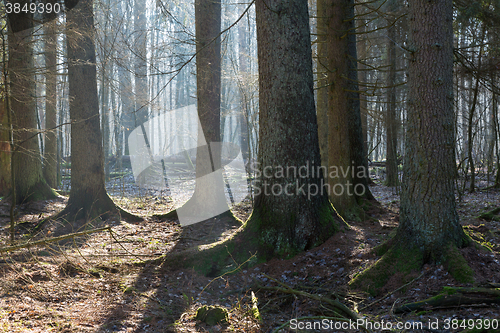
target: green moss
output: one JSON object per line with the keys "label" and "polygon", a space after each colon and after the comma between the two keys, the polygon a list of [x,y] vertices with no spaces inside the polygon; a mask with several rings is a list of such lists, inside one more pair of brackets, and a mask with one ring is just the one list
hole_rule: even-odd
{"label": "green moss", "polygon": [[212,306],[202,306],[197,310],[196,319],[205,323],[210,326],[213,326],[217,324],[223,323],[227,323],[228,319],[228,312],[225,308]]}
{"label": "green moss", "polygon": [[474,273],[456,246],[450,245],[447,250],[445,254],[446,267],[449,273],[459,282],[466,283],[470,283],[474,282]]}
{"label": "green moss", "polygon": [[385,254],[390,248],[392,243],[391,240],[391,239],[384,241],[379,245],[374,248],[373,251],[377,256],[381,256]]}
{"label": "green moss", "polygon": [[490,221],[494,220],[495,221],[500,221],[500,207],[495,208],[487,212],[483,213],[478,216],[478,218],[483,219]]}
{"label": "green moss", "polygon": [[452,295],[458,292],[455,290],[457,289],[449,287],[445,286],[444,285],[442,292],[443,293],[447,295]]}
{"label": "green moss", "polygon": [[377,295],[382,287],[383,287],[394,274],[401,273],[408,276],[411,272],[420,270],[424,262],[422,253],[416,249],[410,248],[405,248],[400,245],[389,248],[386,252],[376,263],[363,271],[350,281],[349,285],[354,288],[358,288],[366,291],[373,295]]}

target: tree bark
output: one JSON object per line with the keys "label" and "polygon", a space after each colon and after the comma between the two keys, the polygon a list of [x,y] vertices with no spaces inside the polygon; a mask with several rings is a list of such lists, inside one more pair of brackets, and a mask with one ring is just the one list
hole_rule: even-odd
{"label": "tree bark", "polygon": [[341,216],[350,219],[358,219],[360,208],[357,203],[357,197],[364,197],[369,191],[366,178],[363,185],[363,177],[358,177],[358,172],[365,172],[367,177],[368,170],[363,161],[364,153],[361,126],[360,107],[357,81],[355,36],[348,33],[354,26],[353,19],[346,19],[346,17],[353,18],[354,9],[352,0],[347,1],[331,0],[326,6],[326,18],[328,22],[327,39],[328,77],[327,81],[328,91],[328,160],[329,164],[328,179],[330,199]]}
{"label": "tree bark", "polygon": [[[256,6],[259,71],[259,152],[258,163],[260,175],[253,214],[246,227],[259,233],[261,255],[265,257],[291,254],[308,249],[325,241],[338,227],[339,218],[330,205],[324,185],[323,175],[320,171],[321,160],[318,141],[318,129],[314,102],[312,64],[307,2],[298,0],[283,2],[276,0],[269,1],[257,0]],[[307,170],[305,178],[291,172],[280,175],[280,168],[287,170]],[[305,193],[299,191],[302,186]],[[319,190],[313,194],[313,189]]]}
{"label": "tree bark", "polygon": [[[37,133],[37,119],[35,105],[35,87],[32,44],[31,40],[33,23],[33,18],[31,14],[21,13],[17,14],[13,12],[8,15],[10,30],[8,37],[9,53],[10,103],[12,114],[12,123],[14,144],[12,158],[12,171],[15,177],[15,183],[16,203],[53,198],[57,195],[47,184],[42,173],[42,165],[39,146],[39,137]],[[21,7],[28,1],[21,1]]]}
{"label": "tree bark", "polygon": [[455,141],[453,105],[453,5],[451,0],[440,0],[431,2],[423,1],[410,1],[410,46],[413,52],[409,64],[409,95],[405,158],[401,206],[401,214],[400,225],[395,239],[406,248],[414,247],[424,254],[424,260],[439,260],[448,245],[461,247],[469,243],[459,223],[455,200],[455,190],[453,178],[455,173]]}
{"label": "tree bark", "polygon": [[93,0],[80,0],[75,8],[67,14],[68,69],[71,128],[71,156],[72,168],[70,197],[66,208],[58,215],[67,219],[76,219],[80,218],[91,219],[99,216],[120,213],[128,217],[133,216],[116,207],[106,192],[104,174],[104,162],[101,130],[100,125],[96,70],[96,59],[93,38],[94,29],[93,8]]}
{"label": "tree bark", "polygon": [[328,94],[329,90],[328,86],[327,41],[327,36],[328,20],[326,14],[326,9],[328,5],[328,0],[317,0],[317,32],[316,30],[317,36],[316,42],[317,46],[316,69],[317,73],[317,99],[316,103],[317,111],[319,141],[319,145],[321,157],[321,165],[327,170],[329,166],[328,153],[328,128]]}

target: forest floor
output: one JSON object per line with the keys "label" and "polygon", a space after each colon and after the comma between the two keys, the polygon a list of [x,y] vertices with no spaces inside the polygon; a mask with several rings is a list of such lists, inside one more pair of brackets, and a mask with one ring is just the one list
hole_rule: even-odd
{"label": "forest floor", "polygon": [[[214,220],[182,228],[176,220],[160,221],[150,216],[171,210],[174,204],[169,198],[144,194],[127,196],[125,187],[121,187],[121,195],[110,190],[116,203],[134,213],[145,217],[144,222],[132,223],[118,220],[94,221],[84,225],[79,221],[71,223],[50,223],[35,239],[51,238],[66,233],[109,225],[112,229],[53,243],[1,253],[0,261],[0,332],[285,332],[313,332],[322,330],[293,330],[294,318],[309,317],[301,321],[303,328],[335,315],[324,300],[335,298],[374,323],[392,323],[395,333],[404,331],[395,327],[397,323],[415,327],[404,332],[421,332],[422,328],[430,332],[457,332],[465,330],[458,320],[491,320],[491,326],[500,325],[500,304],[455,305],[404,314],[395,313],[395,309],[406,303],[420,301],[439,293],[444,286],[474,286],[456,282],[443,266],[425,266],[407,282],[395,275],[377,296],[350,289],[348,283],[351,278],[378,259],[371,250],[387,238],[398,225],[399,199],[396,189],[377,184],[370,188],[380,204],[369,211],[363,222],[349,221],[351,228],[338,233],[321,246],[287,260],[276,260],[216,278],[201,277],[191,269],[173,270],[160,264],[144,263],[163,254],[222,239],[236,231],[238,226],[224,220]],[[500,282],[500,222],[480,220],[478,215],[500,204],[500,190],[486,190],[464,195],[457,205],[462,224],[473,238],[490,247],[491,252],[470,247],[460,250],[476,273],[474,287]],[[67,198],[62,196],[57,199],[23,205],[19,209],[18,222],[25,222],[21,226],[32,226],[42,219],[59,211],[65,206]],[[228,322],[211,326],[196,319],[196,310],[205,305],[216,305],[228,310]],[[8,203],[0,202],[1,247],[9,246]],[[244,221],[251,212],[250,202],[244,202],[234,207],[234,214]],[[261,320],[257,320],[252,309],[252,291],[257,297]],[[19,242],[28,240],[20,226],[16,231]],[[324,332],[342,332],[359,330],[334,329],[330,326]],[[457,325],[447,329],[446,323]],[[372,332],[385,331],[375,327]],[[323,302],[312,298],[324,297]]]}

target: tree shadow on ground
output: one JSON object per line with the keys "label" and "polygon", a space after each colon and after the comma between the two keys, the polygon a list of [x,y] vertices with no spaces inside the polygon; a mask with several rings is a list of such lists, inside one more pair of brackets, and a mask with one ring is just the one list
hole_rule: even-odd
{"label": "tree shadow on ground", "polygon": [[[200,297],[203,293],[215,294],[219,292],[221,296],[227,291],[229,278],[209,278],[198,274],[192,269],[184,269],[174,270],[170,267],[157,261],[144,264],[139,264],[139,271],[133,279],[125,281],[123,285],[124,293],[122,303],[113,308],[107,315],[101,327],[103,331],[107,330],[112,332],[129,331],[132,326],[133,332],[175,332],[175,323],[187,321],[186,313],[204,304]],[[241,226],[241,222],[228,214],[224,215],[191,225],[183,227],[181,232],[174,241],[175,245],[168,251],[167,255],[183,251],[201,245],[210,244],[228,238]],[[143,311],[138,313],[136,306],[139,302]],[[179,223],[175,218],[165,221],[172,223]],[[250,327],[257,324],[249,322],[247,327],[251,333]],[[130,318],[135,318],[132,325]],[[202,322],[200,326],[206,326]]]}

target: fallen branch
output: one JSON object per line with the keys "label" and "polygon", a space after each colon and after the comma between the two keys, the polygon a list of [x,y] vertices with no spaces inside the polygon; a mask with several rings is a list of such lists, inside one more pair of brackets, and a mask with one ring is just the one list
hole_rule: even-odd
{"label": "fallen branch", "polygon": [[95,229],[74,233],[61,236],[52,238],[44,239],[37,241],[33,242],[29,242],[8,247],[0,248],[0,253],[4,253],[23,248],[28,248],[39,245],[43,245],[63,240],[84,235],[107,230],[111,230],[111,227],[107,226],[106,227]]}
{"label": "fallen branch", "polygon": [[438,295],[422,301],[406,304],[394,310],[394,313],[400,313],[418,311],[439,308],[447,308],[466,305],[487,304],[500,304],[500,289],[480,288],[450,287],[444,287],[442,292]]}
{"label": "fallen branch", "polygon": [[333,307],[338,310],[349,319],[357,320],[363,318],[359,314],[351,310],[346,306],[340,302],[336,300],[329,298],[312,294],[306,292],[293,289],[287,285],[265,274],[264,276],[282,286],[284,288],[276,287],[269,287],[259,286],[260,289],[269,290],[273,290],[278,291],[282,293],[292,294],[305,297],[322,302],[327,303]]}

